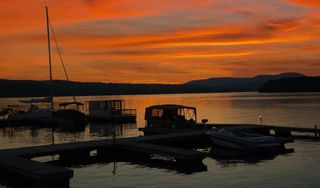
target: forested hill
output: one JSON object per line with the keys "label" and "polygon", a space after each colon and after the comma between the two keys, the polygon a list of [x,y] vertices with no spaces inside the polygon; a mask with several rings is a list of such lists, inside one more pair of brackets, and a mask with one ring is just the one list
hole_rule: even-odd
{"label": "forested hill", "polygon": [[227,77],[217,77],[201,80],[195,80],[185,83],[188,85],[196,85],[200,86],[213,87],[217,90],[226,91],[257,91],[262,85],[271,80],[275,80],[283,78],[287,78],[304,77],[305,75],[298,73],[280,73],[282,74],[274,75],[259,75],[252,77],[247,78]]}
{"label": "forested hill", "polygon": [[[212,92],[212,87],[194,86],[187,85],[169,84],[119,84],[115,83],[81,82],[74,82],[55,80],[54,82],[53,80],[54,96],[67,96],[72,95],[71,88],[73,89],[75,95],[81,96],[96,95],[109,95],[142,94],[162,94],[185,93],[193,93]],[[0,79],[0,97],[31,97],[50,96],[50,87],[48,81],[17,80],[8,80]]]}
{"label": "forested hill", "polygon": [[[301,74],[280,74],[282,75],[272,76],[262,75],[251,78],[230,78],[226,80],[224,79],[214,79],[213,85],[209,84],[201,84],[197,85],[195,81],[189,82],[185,84],[136,84],[114,83],[84,82],[79,82],[55,80],[53,83],[54,96],[68,96],[72,95],[71,88],[73,89],[73,93],[78,96],[103,95],[119,95],[142,94],[161,94],[196,93],[225,92],[259,91],[262,92],[277,92],[320,91],[319,87],[320,87],[319,77],[301,77]],[[0,79],[0,97],[35,97],[50,96],[50,86],[48,81],[18,80],[10,80]],[[273,79],[280,77],[280,79],[276,80]]]}
{"label": "forested hill", "polygon": [[264,84],[259,90],[259,92],[320,92],[320,77],[301,77],[299,78],[285,78],[277,80],[270,81]]}

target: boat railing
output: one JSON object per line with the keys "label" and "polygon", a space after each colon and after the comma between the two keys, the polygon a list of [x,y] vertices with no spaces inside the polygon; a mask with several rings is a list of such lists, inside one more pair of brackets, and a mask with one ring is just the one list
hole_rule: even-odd
{"label": "boat railing", "polygon": [[136,109],[122,109],[122,115],[125,116],[136,116]]}

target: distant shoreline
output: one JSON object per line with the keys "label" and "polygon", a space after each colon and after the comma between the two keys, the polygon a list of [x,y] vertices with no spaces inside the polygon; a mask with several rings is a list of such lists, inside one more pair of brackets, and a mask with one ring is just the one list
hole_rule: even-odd
{"label": "distant shoreline", "polygon": [[[245,91],[243,92],[211,92],[193,93],[150,93],[132,94],[110,94],[92,95],[75,95],[75,97],[88,97],[92,96],[93,97],[98,96],[96,97],[105,96],[129,96],[146,95],[170,95],[187,94],[201,94],[218,93],[246,93]],[[14,97],[10,96],[8,97],[0,97],[0,99],[20,98],[29,98],[33,97],[36,98],[47,97],[45,96],[30,96]],[[68,97],[72,97],[72,95],[61,95],[59,96],[54,96],[54,98],[61,98]]]}
{"label": "distant shoreline", "polygon": [[[163,93],[145,94],[122,94],[96,95],[77,95],[74,97],[93,97],[98,96],[96,97],[107,96],[129,96],[148,95],[179,95],[179,94],[184,95],[191,94],[189,95],[196,94],[222,94],[231,93],[229,94],[235,93],[233,94],[240,93],[254,93],[263,95],[264,94],[286,94],[295,96],[296,95],[320,95],[320,92],[267,92],[249,91],[231,92],[233,91],[229,92],[212,92],[194,93]],[[17,99],[24,98],[37,98],[46,97],[44,96],[24,96],[22,97],[0,97],[0,101],[2,99],[12,99],[19,98]],[[55,96],[55,98],[59,98],[72,97],[71,95],[67,95],[63,96]]]}
{"label": "distant shoreline", "polygon": [[[111,83],[83,82],[79,82],[56,80],[52,82],[54,92],[54,96],[72,96],[72,93],[76,96],[87,96],[136,95],[170,94],[216,93],[237,92],[260,92],[264,93],[301,92],[320,92],[320,77],[307,77],[287,78],[283,78],[275,80],[270,79],[264,82],[263,83],[259,77],[259,83],[257,83],[257,78],[256,77],[252,79],[241,79],[231,78],[236,81],[230,83],[230,78],[226,84],[226,80],[216,79],[215,83],[220,80],[220,85],[216,84],[217,85],[185,84],[133,84]],[[16,80],[6,80],[0,79],[0,98],[40,97],[50,96],[50,85],[49,81]],[[247,83],[250,81],[251,85]],[[256,82],[252,82],[251,80],[256,81]],[[73,92],[69,89],[72,88]]]}

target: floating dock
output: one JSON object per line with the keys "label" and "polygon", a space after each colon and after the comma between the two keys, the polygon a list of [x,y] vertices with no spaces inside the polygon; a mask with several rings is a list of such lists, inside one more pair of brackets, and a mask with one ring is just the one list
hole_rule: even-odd
{"label": "floating dock", "polygon": [[292,127],[286,126],[266,125],[265,125],[251,124],[208,124],[205,126],[212,128],[216,127],[217,128],[221,127],[234,126],[261,126],[266,128],[270,131],[274,133],[273,134],[277,136],[292,137],[296,139],[320,139],[320,129],[319,129],[316,124],[313,128],[310,128]]}
{"label": "floating dock", "polygon": [[99,155],[103,156],[112,155],[113,152],[120,151],[132,154],[142,154],[148,157],[152,155],[157,155],[174,158],[174,161],[188,165],[193,164],[201,164],[206,155],[192,150],[172,147],[158,144],[166,142],[170,139],[172,141],[178,139],[186,141],[191,140],[197,137],[203,137],[205,130],[197,130],[199,131],[188,132],[184,132],[142,137],[132,138],[123,138],[115,140],[110,140],[90,141],[40,146],[12,149],[0,150],[0,173],[8,180],[19,180],[25,185],[36,188],[41,187],[69,187],[69,181],[73,176],[73,171],[65,168],[52,165],[31,160],[32,158],[46,156],[59,155],[59,160],[81,160],[89,158],[92,151],[96,151],[98,157]]}

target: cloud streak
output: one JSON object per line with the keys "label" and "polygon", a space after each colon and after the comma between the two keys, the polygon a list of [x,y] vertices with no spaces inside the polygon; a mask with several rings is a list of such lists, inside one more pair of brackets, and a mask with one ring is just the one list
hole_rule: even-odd
{"label": "cloud streak", "polygon": [[[72,79],[82,81],[124,82],[139,83],[143,82],[170,83],[182,83],[192,79],[197,79],[216,76],[252,76],[256,74],[274,74],[287,71],[296,71],[311,75],[319,75],[318,67],[320,40],[320,20],[315,18],[320,15],[319,1],[281,0],[260,1],[248,0],[165,0],[161,1],[129,0],[70,0],[66,1],[56,0],[47,0],[50,12],[51,25],[53,25]],[[2,78],[15,79],[47,79],[47,61],[45,19],[44,9],[45,3],[31,0],[0,1],[0,24],[2,28],[0,32],[0,71]],[[57,61],[56,51],[53,51],[55,78],[63,79],[63,74]]]}

